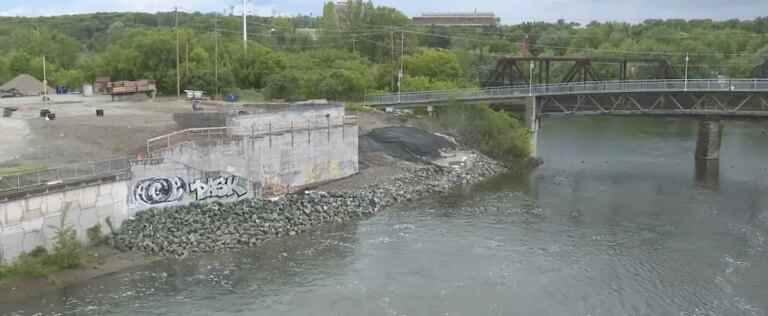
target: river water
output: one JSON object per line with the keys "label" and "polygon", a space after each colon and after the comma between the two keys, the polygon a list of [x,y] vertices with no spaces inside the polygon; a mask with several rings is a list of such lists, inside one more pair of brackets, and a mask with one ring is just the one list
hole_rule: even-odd
{"label": "river water", "polygon": [[719,177],[696,177],[693,155],[697,122],[688,119],[584,117],[544,120],[539,146],[544,165],[528,176],[507,175],[453,193],[388,210],[368,219],[267,243],[262,247],[227,254],[163,261],[94,279],[85,283],[50,292],[12,306],[0,306],[0,314],[157,315],[659,315],[764,315],[768,314],[768,136],[759,122],[725,122]]}

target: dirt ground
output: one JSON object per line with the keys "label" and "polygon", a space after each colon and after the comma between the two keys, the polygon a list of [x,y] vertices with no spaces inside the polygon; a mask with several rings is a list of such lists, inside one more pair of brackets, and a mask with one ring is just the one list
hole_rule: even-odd
{"label": "dirt ground", "polygon": [[[191,105],[185,101],[167,100],[147,101],[111,101],[109,96],[84,97],[83,96],[52,96],[50,102],[45,104],[37,97],[10,98],[0,99],[0,107],[13,107],[17,108],[10,118],[0,118],[0,166],[9,166],[26,164],[45,165],[58,165],[89,160],[101,160],[119,157],[133,156],[145,146],[146,139],[164,134],[174,130],[176,126],[171,113],[191,111]],[[48,109],[56,114],[56,120],[46,120],[39,117],[40,109]],[[104,109],[104,117],[96,118],[96,109]]]}

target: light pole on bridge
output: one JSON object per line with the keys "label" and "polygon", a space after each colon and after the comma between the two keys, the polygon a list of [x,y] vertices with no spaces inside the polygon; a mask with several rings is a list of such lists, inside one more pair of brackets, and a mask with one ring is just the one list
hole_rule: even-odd
{"label": "light pole on bridge", "polygon": [[689,55],[686,51],[685,62],[685,73],[684,78],[685,76],[684,83],[684,91],[687,91],[688,81],[688,69],[689,59]]}
{"label": "light pole on bridge", "polygon": [[529,74],[530,72],[529,85],[529,93],[532,97],[533,93],[533,76],[535,65],[533,61],[530,61],[530,69]]}

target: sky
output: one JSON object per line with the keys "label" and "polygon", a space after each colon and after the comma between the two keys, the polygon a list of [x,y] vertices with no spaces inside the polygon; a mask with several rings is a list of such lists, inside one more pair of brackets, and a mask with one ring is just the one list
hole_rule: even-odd
{"label": "sky", "polygon": [[[464,12],[477,10],[479,12],[493,12],[507,24],[514,24],[526,21],[545,21],[552,22],[562,18],[569,22],[587,23],[594,20],[638,22],[651,18],[709,18],[717,20],[736,18],[749,19],[762,15],[768,15],[768,0],[484,0],[441,2],[438,7],[433,0],[377,0],[374,4],[396,7],[410,16],[417,16],[425,12]],[[233,9],[236,13],[240,12],[242,0],[224,0],[220,1],[200,0],[59,0],[0,0],[0,16],[41,16],[109,11],[139,11],[146,12],[171,11],[174,6],[179,6],[183,11],[218,12],[228,12]],[[249,0],[249,13],[263,16],[274,15],[310,14],[321,15],[324,0]]]}

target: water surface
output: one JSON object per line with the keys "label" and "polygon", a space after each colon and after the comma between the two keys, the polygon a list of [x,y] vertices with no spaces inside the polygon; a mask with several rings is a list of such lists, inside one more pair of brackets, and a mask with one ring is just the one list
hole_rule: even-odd
{"label": "water surface", "polygon": [[209,255],[181,260],[168,260],[106,276],[1,308],[0,314],[57,313],[87,315],[563,315],[767,315],[768,296],[768,137],[761,132],[764,124],[754,122],[726,122],[718,177],[697,177],[693,156],[697,122],[677,119],[592,117],[545,120],[539,144],[544,166],[528,176],[505,176],[447,195],[393,208],[369,219],[272,242],[258,248],[221,255]]}

